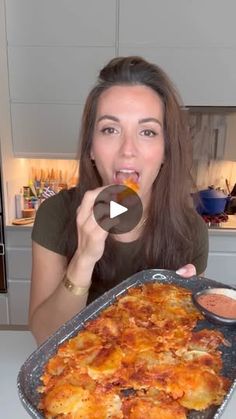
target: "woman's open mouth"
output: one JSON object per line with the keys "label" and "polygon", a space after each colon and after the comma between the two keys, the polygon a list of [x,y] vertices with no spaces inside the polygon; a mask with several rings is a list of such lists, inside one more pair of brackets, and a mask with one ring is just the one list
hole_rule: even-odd
{"label": "woman's open mouth", "polygon": [[128,180],[132,181],[135,184],[139,184],[140,178],[140,174],[136,170],[130,169],[120,169],[114,173],[114,182],[117,184],[123,184]]}

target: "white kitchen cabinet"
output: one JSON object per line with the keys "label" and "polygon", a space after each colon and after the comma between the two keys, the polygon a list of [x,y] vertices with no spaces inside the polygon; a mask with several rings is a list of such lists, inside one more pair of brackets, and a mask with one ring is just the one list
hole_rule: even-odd
{"label": "white kitchen cabinet", "polygon": [[236,287],[236,229],[232,230],[217,229],[209,230],[209,253],[208,264],[205,276],[211,279]]}
{"label": "white kitchen cabinet", "polygon": [[218,46],[235,45],[235,0],[228,0],[224,3],[220,0],[206,0],[203,2],[198,2],[194,0],[178,0],[178,3],[171,0],[149,0],[145,2],[142,0],[120,0],[120,9],[119,42],[121,46],[126,45],[156,45],[170,47],[177,46],[196,47],[208,45],[217,47]]}
{"label": "white kitchen cabinet", "polygon": [[90,0],[57,0],[34,2],[30,0],[7,0],[6,5],[6,34],[5,47],[9,61],[4,65],[8,67],[9,83],[13,152],[16,157],[77,158],[78,143],[81,114],[87,94],[95,82],[100,70],[108,60],[116,55],[117,13],[117,0],[101,0],[97,2]]}
{"label": "white kitchen cabinet", "polygon": [[93,87],[99,71],[114,53],[113,47],[99,47],[99,53],[96,47],[77,47],[73,46],[67,47],[61,46],[55,47],[53,46],[33,47],[16,46],[8,48],[9,73],[11,102],[16,103],[24,102],[29,104],[34,103],[59,103],[84,104],[88,91]]}
{"label": "white kitchen cabinet", "polygon": [[97,77],[99,69],[114,55],[114,49],[110,47],[100,47],[98,52],[96,47],[51,47],[10,47],[8,51],[9,55],[9,70],[13,147],[15,156],[28,156],[68,158],[75,158],[77,154],[80,122],[84,103],[88,92],[92,87]]}
{"label": "white kitchen cabinet", "polygon": [[15,156],[20,156],[29,157],[33,156],[49,158],[58,158],[60,159],[73,158],[77,155],[78,149],[79,128],[82,111],[82,105],[70,104],[48,104],[44,103],[38,104],[23,104],[13,103],[11,107],[12,122],[13,146]]}
{"label": "white kitchen cabinet", "polygon": [[7,294],[0,294],[0,325],[2,325],[9,324],[9,320],[8,305],[8,299]]}
{"label": "white kitchen cabinet", "polygon": [[143,56],[161,66],[168,74],[175,83],[186,105],[219,106],[225,106],[236,105],[236,28],[235,24],[236,4],[234,0],[227,0],[225,4],[220,0],[207,0],[203,2],[180,0],[176,2],[169,0],[150,0],[146,2],[139,0],[120,0],[119,35],[119,54],[123,55],[136,54]]}
{"label": "white kitchen cabinet", "polygon": [[29,295],[30,297],[30,281],[22,280],[15,280],[9,279],[8,286],[8,294],[9,316],[9,323],[12,325],[27,325],[28,323]]}
{"label": "white kitchen cabinet", "polygon": [[163,68],[174,83],[178,90],[186,106],[236,106],[236,72],[231,69],[236,69],[236,48],[219,48],[215,49],[206,47],[202,50],[201,48],[187,48],[175,47],[171,48],[159,47],[155,47],[147,45],[139,46],[136,45],[132,46],[124,46],[119,48],[120,55],[139,55],[156,64]]}
{"label": "white kitchen cabinet", "polygon": [[109,46],[114,45],[115,39],[116,0],[99,0],[99,2],[92,0],[42,0],[38,1],[26,0],[6,0],[6,18],[8,43],[11,45],[22,45],[45,46],[52,45],[63,46],[73,46],[83,45],[90,46],[99,45]]}
{"label": "white kitchen cabinet", "polygon": [[30,283],[32,262],[31,249],[31,233],[32,229],[29,227],[7,227],[5,232],[6,240],[6,263],[8,287],[7,299],[8,309],[9,324],[14,325],[27,325],[28,321],[28,311],[29,303]]}
{"label": "white kitchen cabinet", "polygon": [[[234,0],[207,0],[203,2],[180,0],[176,2],[168,0],[101,0],[97,3],[92,0],[43,0],[38,2],[29,0],[0,0],[1,8],[6,8],[6,30],[2,28],[1,48],[6,50],[8,59],[1,63],[9,73],[9,99],[11,110],[11,121],[13,152],[16,157],[77,158],[79,128],[84,101],[102,66],[111,58],[117,55],[138,54],[160,65],[168,74],[175,83],[186,105],[193,106],[236,106],[236,28],[235,24],[236,4]],[[0,26],[5,26],[4,16],[0,17]],[[3,137],[1,141],[9,141]]]}

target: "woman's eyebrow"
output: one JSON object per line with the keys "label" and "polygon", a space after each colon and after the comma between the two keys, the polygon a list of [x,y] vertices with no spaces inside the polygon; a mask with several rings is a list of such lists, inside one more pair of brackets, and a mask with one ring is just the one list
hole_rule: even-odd
{"label": "woman's eyebrow", "polygon": [[158,123],[162,128],[162,124],[157,118],[151,117],[147,118],[143,118],[138,121],[140,123],[153,122]]}
{"label": "woman's eyebrow", "polygon": [[104,115],[98,118],[97,123],[105,119],[109,119],[115,122],[119,122],[119,119],[116,117],[111,115],[105,114],[107,115]]}
{"label": "woman's eyebrow", "polygon": [[[141,123],[154,122],[158,124],[162,127],[162,123],[159,120],[159,119],[153,117],[149,117],[147,118],[143,118],[138,120],[138,123]],[[98,123],[103,120],[107,119],[111,120],[115,122],[119,122],[120,121],[119,118],[116,117],[112,115],[106,114],[101,116],[100,116],[97,121],[97,123]]]}

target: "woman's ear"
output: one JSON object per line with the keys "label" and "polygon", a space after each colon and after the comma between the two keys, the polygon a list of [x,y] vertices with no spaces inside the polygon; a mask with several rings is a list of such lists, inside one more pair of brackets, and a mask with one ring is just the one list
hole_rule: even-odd
{"label": "woman's ear", "polygon": [[90,159],[93,160],[94,160],[94,154],[92,150],[90,152]]}

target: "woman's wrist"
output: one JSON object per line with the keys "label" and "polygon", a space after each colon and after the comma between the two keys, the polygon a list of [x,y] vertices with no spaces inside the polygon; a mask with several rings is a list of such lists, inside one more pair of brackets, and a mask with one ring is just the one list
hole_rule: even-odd
{"label": "woman's wrist", "polygon": [[86,286],[79,286],[75,284],[68,278],[67,274],[65,274],[62,281],[63,284],[68,291],[77,296],[83,296],[87,294],[88,294],[91,283],[91,282]]}
{"label": "woman's wrist", "polygon": [[67,271],[69,270],[78,271],[76,270],[81,270],[85,272],[88,272],[93,271],[96,261],[95,261],[86,255],[78,253],[78,249],[75,253],[68,266]]}
{"label": "woman's wrist", "polygon": [[[74,255],[68,267],[63,279],[63,283],[66,288],[72,292],[72,288],[74,290],[78,289],[77,295],[81,295],[86,294],[86,289],[87,293],[91,285],[91,281],[92,273],[94,268],[94,264],[88,263],[88,261],[78,256]],[[75,290],[74,294],[77,292]]]}

